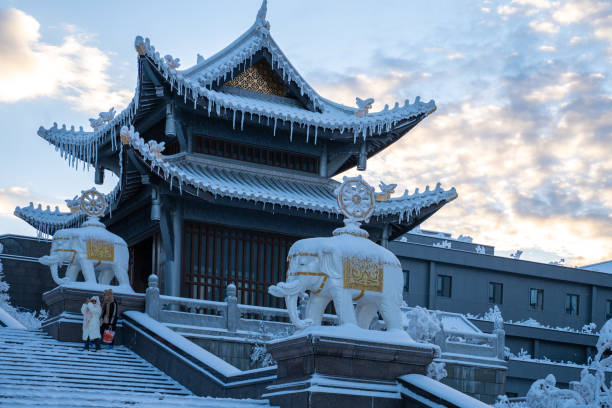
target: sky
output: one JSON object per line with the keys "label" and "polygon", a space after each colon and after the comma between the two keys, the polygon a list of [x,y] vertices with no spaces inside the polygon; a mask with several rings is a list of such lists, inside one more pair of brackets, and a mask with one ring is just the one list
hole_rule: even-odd
{"label": "sky", "polygon": [[[474,242],[495,245],[497,255],[506,256],[520,248],[523,259],[577,266],[612,259],[612,38],[612,2],[605,0],[531,0],[333,1],[268,0],[268,16],[272,36],[305,79],[324,97],[354,107],[356,97],[374,97],[374,111],[407,99],[435,100],[438,110],[391,147],[368,161],[366,179],[376,186],[379,180],[398,184],[398,193],[440,183],[445,188],[456,187],[459,197],[426,221],[421,228],[473,237]],[[147,37],[160,53],[180,58],[182,70],[195,64],[197,53],[207,57],[226,46],[251,26],[261,2],[257,0],[209,1],[149,1],[61,2],[0,0],[0,221],[0,233],[35,234],[34,229],[13,215],[14,208],[32,202],[67,210],[63,201],[93,186],[93,172],[71,169],[54,148],[35,134],[40,126],[49,127],[55,122],[89,128],[88,119],[113,107],[119,112],[130,102],[136,86],[137,56],[133,43],[136,35]],[[108,175],[101,191],[110,192],[117,179]]]}

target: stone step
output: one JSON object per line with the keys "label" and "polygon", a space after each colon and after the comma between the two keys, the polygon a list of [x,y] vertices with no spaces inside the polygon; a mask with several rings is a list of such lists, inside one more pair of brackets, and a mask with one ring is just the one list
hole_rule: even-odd
{"label": "stone step", "polygon": [[[78,367],[80,373],[84,374],[99,375],[109,375],[117,377],[131,377],[136,376],[140,378],[148,378],[152,379],[159,378],[158,372],[154,370],[140,371],[142,370],[116,370],[118,369],[106,370],[103,368],[88,366]],[[75,371],[75,366],[31,364],[25,363],[15,362],[8,364],[3,364],[3,370],[17,372],[23,372],[25,373],[33,370],[42,371],[51,371],[61,373],[71,373]]]}
{"label": "stone step", "polygon": [[[259,400],[242,400],[188,396],[176,396],[156,394],[143,394],[122,392],[118,391],[101,393],[97,391],[84,390],[76,392],[73,390],[60,387],[22,387],[6,386],[8,398],[0,396],[0,406],[15,407],[61,407],[66,408],[87,407],[114,408],[125,407],[152,408],[178,406],[198,408],[244,408],[267,407],[267,401]],[[70,398],[66,398],[66,392],[70,392]]]}
{"label": "stone step", "polygon": [[13,359],[21,359],[43,361],[54,361],[73,362],[77,363],[85,361],[89,363],[116,365],[136,367],[144,367],[149,365],[133,357],[125,357],[123,356],[117,357],[110,355],[105,355],[103,351],[83,350],[78,353],[67,353],[67,354],[47,352],[48,353],[38,352],[17,352],[9,349],[7,350],[0,349],[0,358]]}
{"label": "stone step", "polygon": [[52,386],[78,390],[83,389],[96,390],[100,393],[108,391],[125,391],[143,393],[155,393],[181,395],[190,395],[190,392],[178,387],[177,388],[153,387],[146,386],[142,384],[129,384],[122,386],[117,382],[107,382],[85,383],[79,381],[61,380],[29,380],[21,378],[5,378],[4,375],[0,375],[0,383],[3,387],[7,385],[34,386]]}
{"label": "stone step", "polygon": [[173,386],[174,382],[166,378],[154,375],[142,376],[135,374],[116,373],[112,371],[95,370],[87,372],[80,371],[76,373],[68,368],[47,370],[49,369],[41,369],[41,367],[19,368],[12,366],[4,366],[0,377],[21,377],[25,378],[38,377],[46,377],[90,380],[94,382],[104,378],[120,381],[124,384],[127,381],[138,383],[144,383]]}

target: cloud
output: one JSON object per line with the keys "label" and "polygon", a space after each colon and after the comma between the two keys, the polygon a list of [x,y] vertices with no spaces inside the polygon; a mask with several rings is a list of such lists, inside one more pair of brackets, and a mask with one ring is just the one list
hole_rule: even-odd
{"label": "cloud", "polygon": [[559,33],[559,26],[553,24],[553,23],[546,21],[532,21],[529,25],[534,31],[549,34],[555,34]]}
{"label": "cloud", "polygon": [[91,111],[107,110],[112,106],[123,107],[132,96],[133,92],[123,89],[115,89],[107,71],[110,65],[109,57],[98,48],[86,45],[88,37],[71,29],[58,46],[41,41],[40,25],[36,19],[20,10],[12,8],[0,10],[0,53],[4,56],[0,68],[0,102],[9,103],[41,97],[50,97],[67,100],[76,110]]}
{"label": "cloud", "polygon": [[[607,53],[594,35],[598,23],[577,27],[554,21],[550,15],[560,8],[559,2],[517,1],[505,4],[518,10],[496,17],[499,24],[492,26],[477,26],[473,35],[456,35],[440,50],[418,54],[412,44],[406,44],[407,55],[390,57],[380,52],[374,53],[368,67],[332,74],[319,72],[312,82],[328,98],[352,105],[355,95],[375,96],[380,110],[383,103],[418,94],[436,99],[438,110],[388,149],[368,161],[367,179],[375,185],[380,181],[398,183],[398,191],[420,189],[440,181],[445,188],[456,187],[460,197],[426,221],[425,228],[473,236],[476,242],[492,244],[503,254],[523,247],[539,261],[545,253],[553,261],[563,257],[569,265],[582,265],[612,258],[612,239],[607,232],[612,228],[612,147],[612,114],[611,84],[607,74]],[[559,30],[552,44],[549,31],[532,29],[531,21],[550,21]],[[446,57],[455,53],[463,57],[450,62]],[[425,50],[433,49],[433,44],[419,44]],[[563,42],[581,43],[579,48]]]}

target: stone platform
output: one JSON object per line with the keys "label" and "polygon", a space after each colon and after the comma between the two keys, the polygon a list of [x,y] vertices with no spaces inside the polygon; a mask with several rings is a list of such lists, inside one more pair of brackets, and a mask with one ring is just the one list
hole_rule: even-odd
{"label": "stone platform", "polygon": [[[57,286],[53,289],[43,294],[43,301],[47,307],[49,315],[49,319],[45,321],[42,327],[49,335],[60,341],[81,341],[82,335],[82,320],[81,307],[86,298],[97,295],[103,301],[103,289],[108,288],[113,289],[113,294],[118,306],[118,311],[119,317],[124,311],[131,310],[135,310],[143,312],[145,309],[145,295],[134,293],[123,293],[115,291],[121,289],[110,286],[101,286],[97,289],[84,287]],[[115,342],[120,344],[121,338],[117,337]],[[120,336],[120,330],[118,330],[116,335]]]}
{"label": "stone platform", "polygon": [[331,407],[336,408],[347,407],[354,408],[369,407],[401,407],[404,403],[397,387],[397,377],[408,374],[426,374],[427,366],[439,353],[437,346],[414,343],[409,339],[395,338],[393,333],[365,331],[364,336],[354,336],[355,330],[351,330],[348,336],[342,336],[342,327],[324,327],[319,330],[315,329],[281,340],[268,343],[267,348],[278,364],[277,379],[272,385],[268,386],[262,397],[270,400],[271,404],[283,407]]}

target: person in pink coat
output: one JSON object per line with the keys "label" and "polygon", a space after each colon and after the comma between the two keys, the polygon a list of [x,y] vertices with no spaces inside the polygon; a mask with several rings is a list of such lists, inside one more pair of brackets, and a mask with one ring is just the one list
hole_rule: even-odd
{"label": "person in pink coat", "polygon": [[98,296],[94,296],[86,299],[80,310],[84,317],[83,322],[83,331],[82,338],[85,343],[84,350],[89,350],[90,343],[93,341],[95,345],[95,350],[100,350],[100,344],[101,335],[100,330],[100,317],[102,312],[100,302]]}

